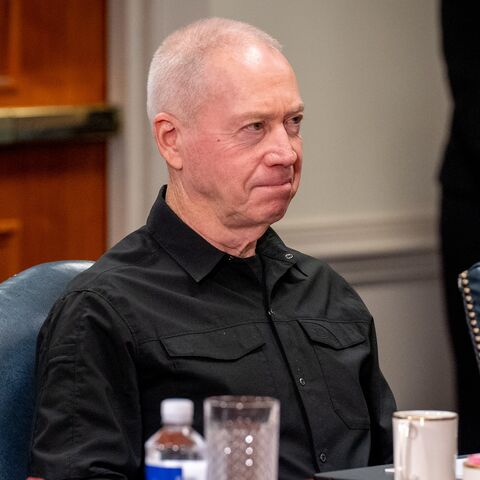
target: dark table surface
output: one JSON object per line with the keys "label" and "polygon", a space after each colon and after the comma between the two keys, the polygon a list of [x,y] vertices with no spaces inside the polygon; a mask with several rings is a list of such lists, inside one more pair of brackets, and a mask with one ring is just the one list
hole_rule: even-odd
{"label": "dark table surface", "polygon": [[[378,466],[368,467],[323,473],[314,475],[315,480],[390,480],[394,479],[393,471],[386,473],[385,468],[393,469],[393,465],[380,465]],[[461,455],[456,460],[457,479],[461,478],[462,464],[467,456],[468,455]]]}
{"label": "dark table surface", "polygon": [[385,469],[393,466],[391,465],[382,465],[378,466],[345,470],[328,473],[316,474],[313,478],[320,480],[320,479],[327,480],[329,479],[334,480],[393,480],[393,473],[386,473]]}

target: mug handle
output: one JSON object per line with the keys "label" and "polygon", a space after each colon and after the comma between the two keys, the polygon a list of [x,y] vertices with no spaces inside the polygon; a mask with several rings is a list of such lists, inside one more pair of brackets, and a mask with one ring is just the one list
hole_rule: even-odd
{"label": "mug handle", "polygon": [[400,450],[399,453],[400,464],[399,466],[400,480],[416,480],[416,477],[412,477],[410,473],[411,467],[411,440],[416,437],[417,430],[412,421],[408,419],[404,419],[399,421],[399,436],[400,440],[399,445]]}

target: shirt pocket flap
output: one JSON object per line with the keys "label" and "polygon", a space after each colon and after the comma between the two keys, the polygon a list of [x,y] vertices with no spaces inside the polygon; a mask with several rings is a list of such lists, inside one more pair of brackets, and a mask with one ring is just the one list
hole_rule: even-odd
{"label": "shirt pocket flap", "polygon": [[198,357],[222,360],[236,360],[259,348],[266,343],[255,325],[242,325],[213,331],[191,333],[162,338],[161,341],[170,357]]}
{"label": "shirt pocket flap", "polygon": [[298,320],[309,338],[313,342],[322,344],[338,350],[354,346],[363,343],[366,339],[368,324],[350,323],[344,323],[330,322],[323,320]]}

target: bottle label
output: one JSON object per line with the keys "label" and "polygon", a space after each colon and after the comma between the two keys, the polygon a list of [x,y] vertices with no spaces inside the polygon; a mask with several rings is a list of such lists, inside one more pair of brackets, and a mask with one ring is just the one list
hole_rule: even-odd
{"label": "bottle label", "polygon": [[145,480],[183,480],[182,469],[174,467],[172,468],[156,466],[148,466],[148,464],[145,468]]}
{"label": "bottle label", "polygon": [[207,464],[205,460],[160,460],[152,463],[148,462],[145,467],[145,480],[206,480]]}

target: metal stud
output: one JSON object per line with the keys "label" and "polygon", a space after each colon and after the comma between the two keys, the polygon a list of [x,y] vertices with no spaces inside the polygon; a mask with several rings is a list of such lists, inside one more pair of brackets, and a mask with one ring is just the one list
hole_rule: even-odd
{"label": "metal stud", "polygon": [[478,343],[480,343],[480,336],[476,335],[478,336],[475,336],[475,341]]}
{"label": "metal stud", "polygon": [[472,311],[474,308],[473,304],[470,304],[470,303],[466,305],[467,310]]}
{"label": "metal stud", "polygon": [[475,334],[476,334],[480,333],[480,328],[477,327],[473,328],[474,335]]}
{"label": "metal stud", "polygon": [[469,283],[468,279],[464,278],[463,278],[461,283],[462,283],[463,286],[465,286],[469,285]]}
{"label": "metal stud", "polygon": [[466,277],[467,279],[467,271],[463,271],[460,275],[460,277],[465,279]]}
{"label": "metal stud", "polygon": [[476,316],[475,312],[469,312],[468,314],[469,318],[475,318]]}
{"label": "metal stud", "polygon": [[475,320],[471,320],[470,323],[473,327],[476,327],[477,325],[477,320],[473,319]]}
{"label": "metal stud", "polygon": [[465,287],[467,288],[464,288],[464,292],[465,294],[469,294],[471,293],[471,289],[469,287]]}
{"label": "metal stud", "polygon": [[473,299],[471,295],[466,295],[465,300],[467,301],[465,302],[472,303]]}

